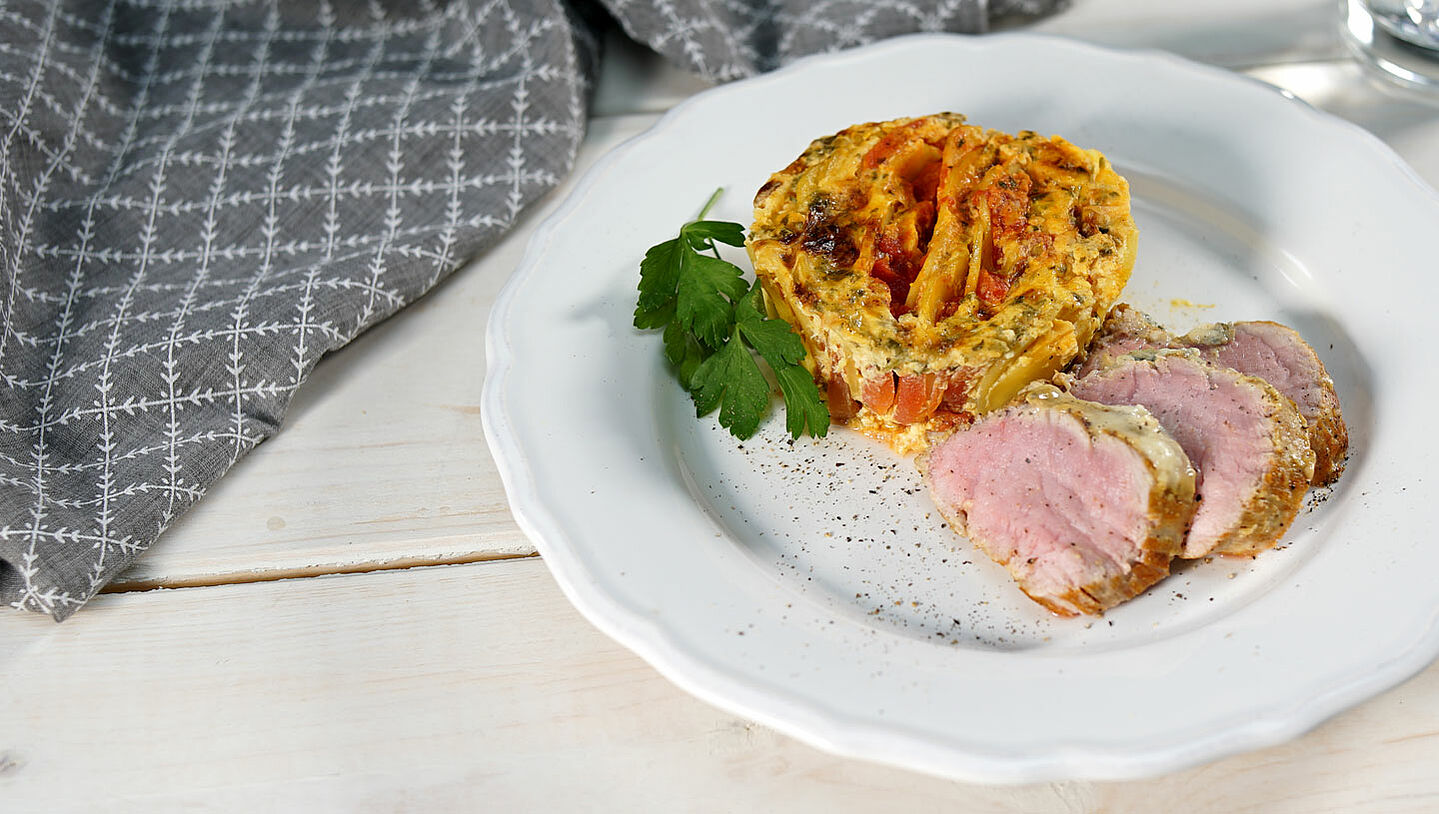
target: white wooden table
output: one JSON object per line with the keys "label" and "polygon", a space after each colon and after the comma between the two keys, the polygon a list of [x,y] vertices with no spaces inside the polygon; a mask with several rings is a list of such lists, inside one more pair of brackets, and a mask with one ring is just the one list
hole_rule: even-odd
{"label": "white wooden table", "polygon": [[[25,613],[0,614],[0,811],[65,810],[670,810],[1294,811],[1439,810],[1439,666],[1283,746],[1146,781],[997,787],[959,784],[831,756],[694,700],[591,627],[566,602],[513,521],[479,426],[486,314],[537,223],[568,193],[569,183],[539,205],[505,241],[416,304],[322,363],[295,401],[282,433],[245,459],[108,591],[63,625]],[[1071,9],[1032,28],[1114,45],[1157,47],[1248,72],[1368,128],[1395,147],[1430,183],[1439,184],[1439,107],[1370,85],[1341,50],[1330,1],[1146,3],[1142,0],[1075,0]],[[610,48],[577,172],[704,85],[634,47]]]}

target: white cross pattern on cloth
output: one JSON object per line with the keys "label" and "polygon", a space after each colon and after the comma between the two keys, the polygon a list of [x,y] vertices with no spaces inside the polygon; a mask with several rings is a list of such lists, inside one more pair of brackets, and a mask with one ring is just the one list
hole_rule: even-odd
{"label": "white cross pattern on cloth", "polygon": [[[599,7],[559,0],[367,0],[0,0],[0,602],[63,619],[116,576],[246,452],[276,432],[293,393],[320,358],[412,301],[511,227],[519,213],[567,174],[583,133],[598,27],[607,24]],[[1045,11],[1053,0],[925,0],[807,4],[796,0],[605,0],[622,27],[680,64],[720,79],[749,75],[802,55],[920,30],[981,31],[990,14]]]}

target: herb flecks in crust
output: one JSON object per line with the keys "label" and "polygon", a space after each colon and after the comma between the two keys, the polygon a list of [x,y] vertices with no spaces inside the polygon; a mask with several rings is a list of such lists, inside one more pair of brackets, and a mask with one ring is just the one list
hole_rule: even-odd
{"label": "herb flecks in crust", "polygon": [[890,429],[894,434],[956,426],[1007,403],[1024,385],[1063,369],[1085,345],[1129,279],[1137,244],[1126,182],[1100,153],[1031,132],[1008,134],[967,125],[962,115],[943,114],[856,125],[818,140],[759,188],[747,247],[771,308],[799,331],[827,393],[832,414],[862,429]]}

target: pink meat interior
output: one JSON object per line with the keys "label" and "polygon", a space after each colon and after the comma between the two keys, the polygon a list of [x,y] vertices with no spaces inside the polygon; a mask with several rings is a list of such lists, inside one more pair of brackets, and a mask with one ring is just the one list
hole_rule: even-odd
{"label": "pink meat interior", "polygon": [[1234,324],[1233,338],[1229,342],[1211,347],[1197,346],[1206,358],[1217,363],[1263,379],[1280,392],[1294,400],[1305,417],[1316,415],[1322,405],[1322,390],[1319,384],[1325,375],[1313,350],[1292,330],[1284,326],[1267,322],[1242,322]]}
{"label": "pink meat interior", "polygon": [[1058,410],[1002,414],[951,437],[931,452],[930,469],[935,496],[966,515],[969,535],[986,546],[991,557],[1006,565],[1031,594],[1060,595],[1073,587],[1086,585],[1107,574],[1126,572],[1148,534],[1148,504],[1152,477],[1143,458],[1129,445],[1107,434],[1091,439],[1075,417]]}
{"label": "pink meat interior", "polygon": [[1070,391],[1077,397],[1109,404],[1140,404],[1149,409],[1185,452],[1198,473],[1196,494],[1201,498],[1184,546],[1186,556],[1208,551],[1233,524],[1251,495],[1257,490],[1272,460],[1271,423],[1265,412],[1262,391],[1234,371],[1206,365],[1180,357],[1162,357],[1154,364],[1139,363],[1123,364],[1075,382]]}

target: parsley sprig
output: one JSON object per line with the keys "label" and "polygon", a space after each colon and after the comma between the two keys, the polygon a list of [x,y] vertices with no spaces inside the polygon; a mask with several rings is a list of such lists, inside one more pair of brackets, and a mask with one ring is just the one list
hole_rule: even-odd
{"label": "parsley sprig", "polygon": [[769,408],[772,387],[755,358],[756,352],[773,372],[786,404],[786,427],[792,437],[826,435],[830,419],[826,403],[810,373],[801,364],[807,351],[786,321],[766,317],[759,281],[747,283],[740,268],[720,258],[717,242],[736,247],[744,246],[744,229],[739,223],[705,220],[706,215],[723,192],[717,189],[694,220],[681,227],[678,237],[650,247],[640,265],[639,297],[634,315],[635,328],[663,330],[665,355],[674,373],[695,402],[697,417],[719,410],[718,422],[739,439],[751,438]]}

